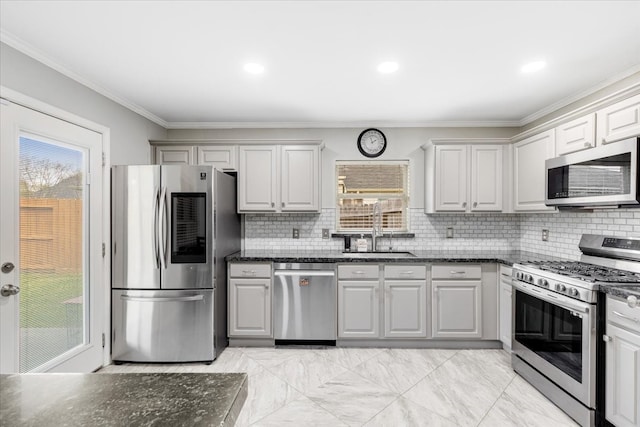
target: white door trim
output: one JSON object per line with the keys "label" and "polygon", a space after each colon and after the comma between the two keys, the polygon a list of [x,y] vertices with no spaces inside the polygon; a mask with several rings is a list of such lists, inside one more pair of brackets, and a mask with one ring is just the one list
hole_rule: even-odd
{"label": "white door trim", "polygon": [[102,307],[102,321],[105,346],[103,350],[103,365],[111,364],[110,353],[110,265],[110,249],[111,245],[110,238],[110,153],[110,129],[105,126],[28,96],[4,86],[0,86],[0,98],[40,112],[101,134],[104,159],[104,165],[102,171],[103,192],[102,196],[103,218],[102,241],[105,245],[105,255],[102,259],[102,288],[101,292],[104,303]]}

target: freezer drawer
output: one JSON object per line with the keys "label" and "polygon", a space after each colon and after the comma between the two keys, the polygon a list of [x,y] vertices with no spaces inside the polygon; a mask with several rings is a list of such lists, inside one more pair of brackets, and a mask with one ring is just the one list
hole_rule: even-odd
{"label": "freezer drawer", "polygon": [[142,362],[176,362],[209,361],[214,360],[213,299],[213,290],[116,290],[112,290],[112,360],[117,361]]}

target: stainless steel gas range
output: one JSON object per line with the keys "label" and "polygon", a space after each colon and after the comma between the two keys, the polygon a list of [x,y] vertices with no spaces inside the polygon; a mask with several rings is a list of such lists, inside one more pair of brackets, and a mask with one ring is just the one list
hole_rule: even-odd
{"label": "stainless steel gas range", "polygon": [[585,234],[580,241],[581,261],[538,261],[513,265],[513,344],[512,365],[515,371],[533,385],[581,425],[592,426],[603,422],[604,386],[604,348],[601,342],[605,322],[604,297],[599,291],[603,286],[626,284],[640,284],[640,239],[591,235]]}

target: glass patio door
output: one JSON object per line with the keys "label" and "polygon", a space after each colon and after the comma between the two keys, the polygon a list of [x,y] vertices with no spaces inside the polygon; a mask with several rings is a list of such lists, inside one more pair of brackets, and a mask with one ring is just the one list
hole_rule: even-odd
{"label": "glass patio door", "polygon": [[0,218],[0,321],[0,371],[4,373],[47,372],[90,372],[103,365],[102,322],[104,306],[101,275],[102,209],[101,204],[102,182],[102,135],[87,129],[16,104],[2,102],[2,133],[0,157],[0,201],[3,209]]}

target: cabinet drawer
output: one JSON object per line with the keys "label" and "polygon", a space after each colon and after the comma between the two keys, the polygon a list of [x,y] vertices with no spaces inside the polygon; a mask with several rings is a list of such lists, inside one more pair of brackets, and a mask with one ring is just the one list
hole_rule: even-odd
{"label": "cabinet drawer", "polygon": [[607,295],[607,322],[617,324],[635,332],[640,333],[640,305],[634,308],[630,307],[625,299],[618,298]]}
{"label": "cabinet drawer", "polygon": [[271,278],[271,264],[255,264],[235,263],[231,263],[229,269],[229,273],[230,277],[246,277],[267,278]]}
{"label": "cabinet drawer", "polygon": [[446,264],[448,265],[434,265],[432,268],[432,279],[481,279],[481,265]]}
{"label": "cabinet drawer", "polygon": [[377,279],[379,276],[379,268],[377,263],[372,265],[338,265],[338,279]]}
{"label": "cabinet drawer", "polygon": [[385,279],[426,279],[426,266],[420,265],[385,265],[384,270],[384,275]]}

